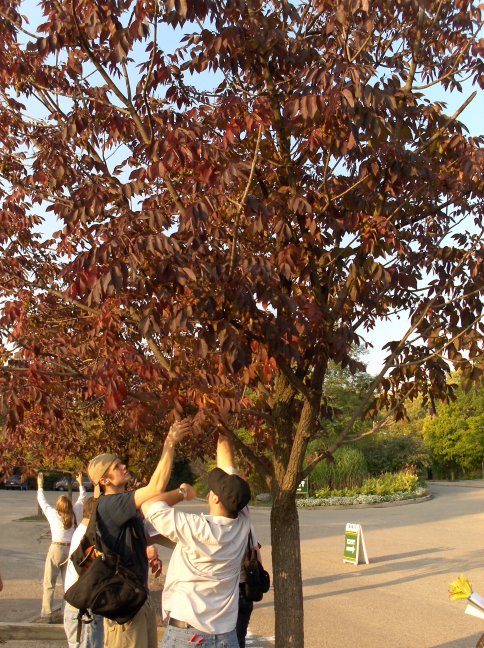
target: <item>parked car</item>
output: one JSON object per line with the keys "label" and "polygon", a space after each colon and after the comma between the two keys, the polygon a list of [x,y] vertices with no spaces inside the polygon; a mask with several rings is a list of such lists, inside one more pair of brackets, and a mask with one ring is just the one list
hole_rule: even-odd
{"label": "parked car", "polygon": [[22,476],[23,475],[15,474],[8,478],[5,482],[5,489],[9,489],[28,490],[28,486],[27,479]]}
{"label": "parked car", "polygon": [[[59,491],[69,491],[69,477],[63,477],[54,483],[54,490]],[[82,480],[83,486],[86,491],[93,491],[94,489],[92,482],[90,481],[88,477],[83,475]],[[75,479],[71,479],[71,483],[72,491],[79,491],[79,484]]]}

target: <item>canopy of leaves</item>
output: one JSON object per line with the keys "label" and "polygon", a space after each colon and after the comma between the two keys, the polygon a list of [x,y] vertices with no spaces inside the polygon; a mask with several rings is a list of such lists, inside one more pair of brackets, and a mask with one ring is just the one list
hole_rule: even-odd
{"label": "canopy of leaves", "polygon": [[[411,3],[357,0],[304,2],[153,0],[41,0],[42,20],[27,24],[28,2],[0,0],[0,199],[1,399],[7,418],[4,448],[22,448],[34,432],[49,438],[58,431],[55,452],[68,454],[76,440],[80,407],[118,412],[134,440],[143,445],[146,432],[178,415],[200,412],[201,424],[215,415],[226,426],[229,414],[238,414],[257,439],[253,462],[275,443],[284,457],[282,464],[258,463],[259,470],[287,475],[294,492],[308,437],[325,433],[325,423],[334,413],[325,400],[323,384],[328,361],[353,372],[364,367],[350,353],[381,320],[402,309],[412,312],[411,331],[389,345],[384,371],[370,385],[337,444],[360,416],[387,407],[402,417],[404,397],[448,398],[445,376],[450,362],[458,363],[469,380],[478,376],[482,282],[481,215],[483,190],[479,149],[483,139],[468,137],[458,115],[474,96],[466,96],[458,113],[448,116],[444,104],[425,98],[424,90],[433,85],[462,92],[461,80],[482,81],[478,9],[468,1]],[[58,231],[46,240],[38,233],[48,218],[58,220]],[[257,393],[255,404],[241,398],[244,383]]]}

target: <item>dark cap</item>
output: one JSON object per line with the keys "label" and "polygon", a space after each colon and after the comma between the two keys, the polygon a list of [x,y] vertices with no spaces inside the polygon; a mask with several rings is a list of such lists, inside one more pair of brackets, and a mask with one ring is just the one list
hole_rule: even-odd
{"label": "dark cap", "polygon": [[236,518],[238,514],[249,502],[251,498],[251,493],[248,483],[243,479],[237,475],[228,474],[220,468],[215,468],[209,473],[208,482],[210,490],[217,495],[230,516]]}

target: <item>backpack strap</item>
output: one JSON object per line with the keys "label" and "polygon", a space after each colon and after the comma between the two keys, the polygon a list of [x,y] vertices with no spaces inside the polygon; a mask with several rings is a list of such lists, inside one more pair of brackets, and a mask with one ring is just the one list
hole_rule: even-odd
{"label": "backpack strap", "polygon": [[80,645],[82,630],[82,625],[92,623],[94,619],[94,617],[89,610],[79,610],[77,617],[77,625],[76,642]]}

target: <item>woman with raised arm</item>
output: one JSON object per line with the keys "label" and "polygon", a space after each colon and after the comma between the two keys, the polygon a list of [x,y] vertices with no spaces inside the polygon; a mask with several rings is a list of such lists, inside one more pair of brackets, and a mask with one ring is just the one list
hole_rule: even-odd
{"label": "woman with raised arm", "polygon": [[43,489],[43,473],[39,472],[37,478],[38,491],[37,496],[38,503],[49,523],[51,534],[51,542],[46,559],[44,572],[42,605],[40,622],[47,623],[52,623],[52,611],[55,587],[58,575],[62,573],[62,584],[64,581],[70,543],[78,520],[82,519],[82,509],[83,503],[86,498],[86,493],[82,483],[82,474],[77,475],[76,480],[79,485],[79,496],[74,506],[69,497],[62,495],[58,498],[55,508],[46,501]]}

